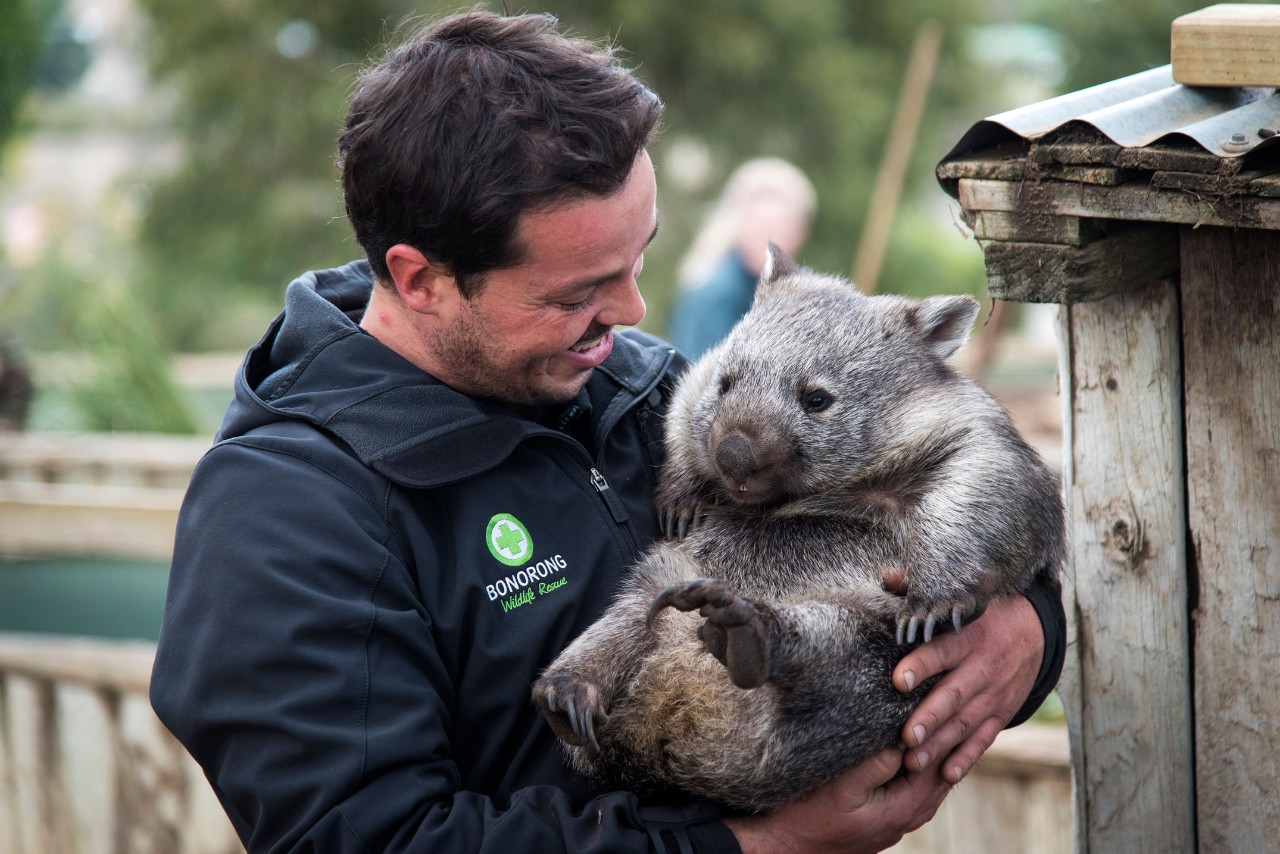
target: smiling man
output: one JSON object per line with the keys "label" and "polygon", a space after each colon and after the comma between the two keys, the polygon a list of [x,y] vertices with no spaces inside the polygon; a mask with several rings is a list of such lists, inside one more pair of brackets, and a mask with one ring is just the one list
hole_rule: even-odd
{"label": "smiling man", "polygon": [[249,852],[734,852],[879,850],[927,819],[1004,724],[1033,708],[1052,686],[1061,662],[1061,606],[1048,590],[990,610],[958,637],[936,640],[906,657],[895,676],[900,686],[949,670],[907,725],[908,756],[889,749],[802,800],[764,816],[725,816],[715,805],[604,790],[566,769],[553,733],[528,699],[530,684],[559,651],[602,613],[639,553],[659,535],[652,501],[668,395],[685,362],[668,344],[634,329],[646,310],[636,282],[658,224],[654,170],[646,149],[662,110],[660,100],[601,46],[563,36],[547,16],[502,17],[475,11],[426,25],[361,76],[338,144],[347,215],[367,259],[300,276],[286,291],[285,309],[245,358],[217,441],[193,474],[179,521],[165,615],[153,674],[152,702],[160,717],[197,759]]}

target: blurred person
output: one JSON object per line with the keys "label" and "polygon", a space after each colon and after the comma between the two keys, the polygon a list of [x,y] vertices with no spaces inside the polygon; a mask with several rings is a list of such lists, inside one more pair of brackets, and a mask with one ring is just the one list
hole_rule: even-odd
{"label": "blurred person", "polygon": [[797,167],[780,158],[760,158],[745,162],[731,174],[717,203],[680,265],[679,283],[668,329],[668,339],[692,361],[721,340],[750,307],[758,278],[764,266],[768,242],[776,243],[787,255],[794,257],[807,240],[816,205],[816,193],[808,177]]}
{"label": "blurred person", "polygon": [[555,736],[529,700],[530,683],[567,643],[601,615],[638,553],[660,535],[652,498],[668,395],[685,362],[667,343],[633,329],[645,312],[636,281],[658,221],[654,172],[647,150],[663,104],[604,47],[566,36],[544,14],[503,17],[477,11],[429,22],[359,77],[338,144],[347,215],[367,258],[298,277],[286,290],[284,310],[246,357],[215,445],[195,468],[181,512],[150,695],[159,717],[199,762],[248,851],[597,852],[875,851],[927,820],[1004,724],[1029,715],[1055,683],[1065,641],[1060,601],[1049,590],[993,606],[961,634],[914,649],[893,673],[899,690],[947,670],[903,731],[908,755],[892,747],[798,801],[767,815],[736,816],[677,795],[659,800],[603,789],[566,768]]}

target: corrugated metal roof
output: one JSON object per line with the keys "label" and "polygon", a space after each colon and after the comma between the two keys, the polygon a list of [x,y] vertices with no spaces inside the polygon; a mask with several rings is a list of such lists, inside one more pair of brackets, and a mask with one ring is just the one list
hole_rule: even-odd
{"label": "corrugated metal roof", "polygon": [[1219,158],[1234,158],[1277,144],[1275,132],[1280,129],[1280,94],[1271,87],[1227,88],[1188,87],[1172,81],[1171,66],[1164,66],[990,117],[973,126],[947,155],[943,162],[1016,138],[1031,142],[1056,132],[1060,135],[1077,128],[1091,128],[1125,149],[1189,140]]}
{"label": "corrugated metal roof", "polygon": [[1280,231],[1280,96],[1273,87],[1208,88],[1174,83],[1169,65],[990,117],[974,125],[937,166],[937,179],[960,203],[962,217],[983,249],[990,293],[1002,299],[1070,303],[1101,298],[1131,284],[1171,274],[1179,268],[1178,229],[1188,225]]}

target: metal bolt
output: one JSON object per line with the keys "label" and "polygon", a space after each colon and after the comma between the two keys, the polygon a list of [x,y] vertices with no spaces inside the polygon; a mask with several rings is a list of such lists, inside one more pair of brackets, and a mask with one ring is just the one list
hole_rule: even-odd
{"label": "metal bolt", "polygon": [[1230,139],[1231,142],[1238,145],[1247,143],[1247,136],[1243,133],[1238,132],[1233,134]]}

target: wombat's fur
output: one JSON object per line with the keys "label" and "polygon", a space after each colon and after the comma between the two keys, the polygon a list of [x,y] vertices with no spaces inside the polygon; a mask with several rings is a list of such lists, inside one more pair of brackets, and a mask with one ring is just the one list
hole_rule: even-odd
{"label": "wombat's fur", "polygon": [[902,696],[892,686],[890,673],[922,626],[926,640],[938,625],[975,618],[991,598],[1026,591],[1038,575],[1055,585],[1064,547],[1064,515],[1055,480],[992,398],[944,362],[964,341],[978,308],[970,297],[908,298],[860,295],[847,281],[802,270],[774,248],[751,310],[720,346],[703,357],[680,383],[669,418],[659,508],[682,540],[659,543],[647,552],[609,610],[560,655],[533,687],[533,695],[580,771],[639,792],[674,787],[736,807],[766,808],[787,802],[899,739],[901,728],[929,685]]}

